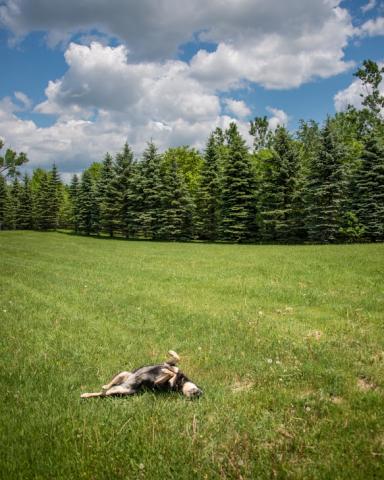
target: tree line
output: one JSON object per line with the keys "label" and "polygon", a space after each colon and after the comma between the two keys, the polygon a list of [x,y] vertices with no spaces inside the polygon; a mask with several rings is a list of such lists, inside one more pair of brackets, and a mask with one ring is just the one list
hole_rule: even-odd
{"label": "tree line", "polygon": [[2,229],[28,229],[49,230],[59,228],[73,229],[77,234],[123,236],[127,238],[186,241],[196,239],[211,241],[293,243],[311,242],[320,243],[370,241],[384,241],[384,124],[382,115],[384,99],[378,90],[384,70],[368,59],[356,73],[365,87],[360,110],[350,107],[344,112],[329,116],[321,126],[315,121],[301,121],[296,132],[290,132],[282,125],[270,131],[266,117],[257,117],[250,124],[249,132],[253,138],[253,149],[248,148],[235,123],[231,123],[226,131],[217,127],[208,137],[203,153],[187,146],[168,149],[161,155],[153,142],[149,142],[141,158],[136,160],[128,144],[113,158],[110,154],[72,178],[70,185],[64,185],[54,164],[50,171],[36,169],[31,176],[25,175],[21,181],[17,174],[17,166],[26,162],[26,157],[8,150],[0,160],[3,173],[0,177],[0,223]]}

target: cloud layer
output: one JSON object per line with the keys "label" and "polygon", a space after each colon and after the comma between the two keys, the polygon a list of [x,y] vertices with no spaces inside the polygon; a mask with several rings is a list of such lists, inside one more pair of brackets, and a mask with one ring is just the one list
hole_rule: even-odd
{"label": "cloud layer", "polygon": [[[295,88],[316,78],[326,78],[348,70],[353,64],[344,60],[344,50],[350,38],[356,34],[348,11],[340,6],[340,0],[287,0],[283,2],[267,0],[193,0],[182,3],[178,0],[139,0],[115,0],[112,6],[103,0],[65,0],[7,0],[0,8],[0,20],[14,36],[14,42],[34,31],[45,31],[49,45],[63,44],[68,68],[61,78],[49,80],[45,93],[45,100],[33,108],[35,113],[54,116],[55,122],[51,127],[40,127],[30,120],[22,120],[17,112],[31,107],[31,101],[21,92],[15,92],[15,99],[3,99],[0,105],[0,126],[2,134],[17,147],[24,146],[33,162],[51,162],[55,160],[67,171],[79,170],[91,160],[99,160],[107,149],[118,150],[126,139],[140,152],[150,137],[162,146],[188,144],[202,147],[210,130],[219,125],[226,127],[231,119],[236,118],[243,132],[247,133],[247,120],[252,114],[252,108],[237,98],[236,89],[255,83],[269,89],[286,89]],[[289,122],[287,114],[274,106],[269,109],[271,127]],[[178,59],[178,53],[183,49],[190,54]],[[91,41],[101,37],[103,42]]]}

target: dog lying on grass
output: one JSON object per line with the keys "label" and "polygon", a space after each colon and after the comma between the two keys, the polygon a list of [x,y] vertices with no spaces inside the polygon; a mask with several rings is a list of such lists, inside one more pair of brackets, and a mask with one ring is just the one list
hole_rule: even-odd
{"label": "dog lying on grass", "polygon": [[101,392],[87,393],[83,393],[80,398],[85,398],[133,395],[146,388],[156,391],[171,391],[182,392],[186,397],[191,398],[202,396],[202,390],[196,385],[176,366],[180,359],[177,353],[173,351],[169,351],[170,358],[165,363],[156,365],[141,367],[131,372],[124,371],[115,376],[109,383],[103,386]]}

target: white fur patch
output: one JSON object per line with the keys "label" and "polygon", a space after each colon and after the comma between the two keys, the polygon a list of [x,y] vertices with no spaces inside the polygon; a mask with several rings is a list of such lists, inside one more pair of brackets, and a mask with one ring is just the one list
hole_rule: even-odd
{"label": "white fur patch", "polygon": [[182,390],[184,395],[185,395],[188,397],[193,395],[198,391],[200,390],[198,388],[194,383],[190,382],[186,382],[183,386]]}

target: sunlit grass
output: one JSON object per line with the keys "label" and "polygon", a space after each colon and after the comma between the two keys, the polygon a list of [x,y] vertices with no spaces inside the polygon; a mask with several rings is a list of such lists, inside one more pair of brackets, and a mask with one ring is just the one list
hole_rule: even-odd
{"label": "sunlit grass", "polygon": [[[77,237],[58,233],[0,232],[1,417],[0,477],[7,479],[52,478],[120,479],[135,478],[283,478],[302,479],[380,478],[384,476],[384,418],[383,414],[384,334],[384,245],[304,246],[253,246],[135,242]],[[149,392],[133,398],[80,400],[80,392],[96,390],[118,371],[162,361],[170,347],[180,353],[183,370],[204,389],[205,395],[195,403],[176,395],[155,395]]]}

